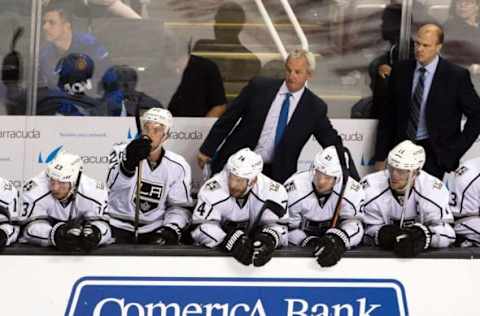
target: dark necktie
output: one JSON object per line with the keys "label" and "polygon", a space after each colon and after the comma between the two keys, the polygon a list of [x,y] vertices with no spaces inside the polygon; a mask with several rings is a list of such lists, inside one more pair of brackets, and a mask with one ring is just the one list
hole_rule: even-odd
{"label": "dark necktie", "polygon": [[289,98],[293,95],[290,93],[286,93],[285,96],[280,112],[276,130],[275,138],[274,143],[275,141],[275,146],[279,143],[282,138],[283,135],[288,122],[288,117],[290,102]]}
{"label": "dark necktie", "polygon": [[409,140],[416,141],[416,137],[419,119],[420,115],[421,105],[423,97],[425,76],[426,68],[422,67],[418,69],[419,73],[418,81],[415,87],[411,103],[410,115],[407,128],[407,136]]}

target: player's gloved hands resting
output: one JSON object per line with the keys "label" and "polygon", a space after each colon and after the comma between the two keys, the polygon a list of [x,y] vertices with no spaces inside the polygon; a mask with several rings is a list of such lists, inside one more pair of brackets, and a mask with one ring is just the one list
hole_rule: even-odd
{"label": "player's gloved hands resting", "polygon": [[177,245],[181,235],[179,228],[178,231],[175,229],[169,226],[161,226],[156,232],[154,240],[153,239],[153,244],[162,245]]}
{"label": "player's gloved hands resting", "polygon": [[72,223],[58,223],[52,229],[50,237],[55,247],[62,251],[73,251],[80,248],[82,240],[82,232],[83,228],[80,224]]}
{"label": "player's gloved hands resting", "polygon": [[416,223],[404,229],[401,234],[396,237],[396,241],[394,251],[398,256],[403,257],[414,257],[429,247],[431,239],[431,233],[427,227],[419,223]]}
{"label": "player's gloved hands resting", "polygon": [[275,230],[267,227],[262,229],[262,231],[258,233],[254,236],[253,245],[253,262],[254,266],[258,267],[264,265],[272,259],[273,253],[275,249],[279,243],[279,237]]}
{"label": "player's gloved hands resting", "polygon": [[234,230],[227,235],[224,240],[222,244],[223,249],[231,253],[236,260],[245,265],[249,265],[252,263],[253,247],[252,241],[248,237],[242,230]]}
{"label": "player's gloved hands resting", "polygon": [[335,228],[331,228],[321,237],[313,241],[317,244],[313,252],[314,256],[317,257],[317,261],[320,266],[325,267],[329,267],[335,265],[342,257],[346,250],[348,242],[348,237],[345,232],[339,229]]}
{"label": "player's gloved hands resting", "polygon": [[8,240],[8,236],[6,232],[4,230],[0,229],[0,250],[1,250],[6,247],[6,245]]}
{"label": "player's gloved hands resting", "polygon": [[125,160],[123,161],[123,165],[126,170],[132,172],[134,171],[140,161],[147,158],[150,152],[151,148],[151,139],[146,136],[142,136],[141,138],[134,139],[127,145],[126,150]]}
{"label": "player's gloved hands resting", "polygon": [[81,248],[86,251],[90,251],[98,247],[99,244],[101,240],[102,235],[100,229],[94,225],[90,224],[91,223],[86,223],[83,228],[81,238]]}
{"label": "player's gloved hands resting", "polygon": [[402,234],[402,229],[397,225],[393,224],[389,224],[381,227],[377,234],[377,243],[380,248],[387,250],[393,250],[395,246],[396,242],[396,239],[398,235]]}

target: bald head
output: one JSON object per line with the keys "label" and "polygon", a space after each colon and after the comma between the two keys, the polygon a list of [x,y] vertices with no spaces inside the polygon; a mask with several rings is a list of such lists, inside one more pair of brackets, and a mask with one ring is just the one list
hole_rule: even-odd
{"label": "bald head", "polygon": [[442,28],[437,25],[433,24],[425,24],[417,31],[415,41],[415,55],[416,59],[421,65],[425,66],[429,64],[439,55],[443,42],[443,32]]}

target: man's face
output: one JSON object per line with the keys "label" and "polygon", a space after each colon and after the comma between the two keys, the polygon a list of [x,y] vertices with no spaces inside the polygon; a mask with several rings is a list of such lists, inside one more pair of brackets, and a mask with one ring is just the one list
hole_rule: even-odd
{"label": "man's face", "polygon": [[403,193],[406,189],[407,183],[408,183],[409,173],[414,172],[412,176],[412,186],[414,181],[415,177],[415,171],[408,170],[395,168],[391,166],[388,166],[390,188],[395,191],[399,193]]}
{"label": "man's face", "polygon": [[477,0],[457,0],[455,4],[455,6],[456,14],[464,19],[468,19],[477,16],[479,7],[478,8]]}
{"label": "man's face", "polygon": [[71,190],[71,183],[69,182],[62,182],[57,180],[51,179],[50,178],[49,183],[50,191],[54,198],[61,201],[67,198],[68,197]]}
{"label": "man's face", "polygon": [[308,65],[306,60],[303,56],[299,58],[289,58],[285,66],[285,77],[286,85],[289,91],[293,93],[298,91],[304,87],[307,80],[311,79],[311,74],[308,69]]}
{"label": "man's face", "polygon": [[248,179],[242,178],[232,174],[228,174],[228,184],[230,195],[235,198],[240,198],[245,195],[246,192],[248,187]]}
{"label": "man's face", "polygon": [[45,33],[46,40],[50,42],[54,42],[63,39],[67,33],[71,33],[70,23],[65,21],[64,19],[58,11],[49,11],[44,15],[43,22],[43,29]]}
{"label": "man's face", "polygon": [[152,141],[151,146],[152,150],[156,149],[165,142],[168,137],[167,129],[164,125],[153,122],[145,122],[143,130],[143,134],[148,136],[151,140]]}
{"label": "man's face", "polygon": [[315,169],[314,174],[314,179],[313,179],[316,192],[320,194],[323,194],[332,191],[336,181],[336,178],[325,174]]}
{"label": "man's face", "polygon": [[415,45],[415,56],[417,61],[422,65],[428,65],[439,53],[442,46],[438,41],[438,34],[434,31],[421,28],[416,34]]}

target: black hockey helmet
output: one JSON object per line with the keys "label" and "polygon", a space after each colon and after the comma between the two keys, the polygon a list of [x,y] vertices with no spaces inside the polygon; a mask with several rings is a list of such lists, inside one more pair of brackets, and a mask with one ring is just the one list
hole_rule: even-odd
{"label": "black hockey helmet", "polygon": [[86,54],[72,53],[59,60],[56,67],[56,72],[58,75],[58,87],[69,94],[73,94],[82,93],[86,90],[92,88],[91,80],[94,70],[94,62],[91,57]]}

